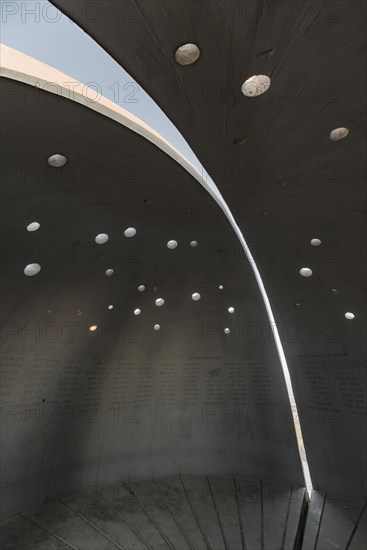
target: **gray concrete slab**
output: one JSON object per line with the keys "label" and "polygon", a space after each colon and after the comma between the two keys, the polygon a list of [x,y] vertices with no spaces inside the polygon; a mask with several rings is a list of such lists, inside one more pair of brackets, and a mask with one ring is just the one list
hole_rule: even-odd
{"label": "gray concrete slab", "polygon": [[60,538],[75,548],[82,550],[114,550],[120,546],[115,544],[94,527],[74,513],[61,502],[54,502],[37,509],[26,512],[23,515],[51,534]]}
{"label": "gray concrete slab", "polygon": [[240,514],[240,519],[245,540],[246,548],[250,548],[254,550],[262,550],[262,534],[263,526],[262,509],[261,486],[261,481],[258,479],[241,476],[235,476],[237,490]]}
{"label": "gray concrete slab", "polygon": [[208,481],[218,517],[225,542],[227,548],[231,550],[245,550],[244,543],[244,538],[241,529],[239,514],[239,506],[237,493],[234,478],[227,476],[208,476]]}
{"label": "gray concrete slab", "polygon": [[64,542],[63,542],[53,536],[48,532],[42,529],[26,518],[20,516],[16,516],[0,524],[0,532],[1,548],[5,550],[28,550],[32,549],[43,550],[61,550],[70,549],[73,547]]}
{"label": "gray concrete slab", "polygon": [[305,527],[302,550],[315,550],[317,540],[320,526],[320,522],[322,517],[325,497],[325,493],[318,491],[312,491],[308,508],[307,518]]}
{"label": "gray concrete slab", "polygon": [[124,483],[114,484],[103,489],[103,498],[120,514],[122,518],[143,540],[148,547],[160,550],[169,550],[170,546],[157,529],[151,518],[147,515],[139,502],[132,492]]}
{"label": "gray concrete slab", "polygon": [[352,537],[348,550],[364,550],[367,546],[367,507],[365,506],[364,510],[356,526],[356,530]]}
{"label": "gray concrete slab", "polygon": [[192,475],[180,475],[181,479],[185,489],[188,498],[196,516],[204,537],[211,550],[226,550],[223,533],[220,525],[210,489],[206,476]]}
{"label": "gray concrete slab", "polygon": [[147,546],[139,536],[124,522],[122,518],[99,494],[95,495],[93,493],[89,496],[85,495],[77,495],[61,499],[64,504],[80,516],[84,518],[99,530],[108,536],[117,543],[124,549],[129,550],[147,550]]}
{"label": "gray concrete slab", "polygon": [[198,550],[209,550],[204,539],[194,513],[186,496],[185,490],[179,477],[175,476],[176,477],[170,477],[156,478],[155,481],[160,492],[170,510],[186,534],[191,546]]}
{"label": "gray concrete slab", "polygon": [[161,532],[162,536],[172,548],[182,548],[182,550],[190,550],[186,536],[181,525],[177,522],[160,493],[158,488],[153,479],[146,479],[148,480],[128,481],[127,484],[135,496],[146,513],[152,520],[156,526],[158,531]]}
{"label": "gray concrete slab", "polygon": [[364,503],[358,502],[354,500],[340,497],[333,494],[327,494],[326,497],[315,550],[331,550],[337,548],[343,549],[346,548],[361,512],[363,507]]}

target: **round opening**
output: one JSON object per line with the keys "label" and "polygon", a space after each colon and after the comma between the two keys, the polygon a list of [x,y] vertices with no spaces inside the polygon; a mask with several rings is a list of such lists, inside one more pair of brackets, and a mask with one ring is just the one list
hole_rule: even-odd
{"label": "round opening", "polygon": [[306,267],[304,269],[303,267],[300,271],[301,276],[306,277],[311,277],[312,275],[313,274],[311,269]]}
{"label": "round opening", "polygon": [[109,277],[113,275],[114,274],[114,270],[112,269],[107,269],[105,273],[105,275]]}
{"label": "round opening", "polygon": [[158,287],[154,286],[152,290],[154,290],[152,291],[156,293],[158,291]]}
{"label": "round opening", "polygon": [[27,231],[29,232],[33,232],[38,230],[40,226],[41,225],[37,222],[31,222],[27,227]]}
{"label": "round opening", "polygon": [[345,314],[345,318],[349,320],[353,320],[355,317],[355,315],[351,312],[346,312]]}
{"label": "round opening", "polygon": [[128,238],[134,237],[135,236],[137,232],[135,228],[131,227],[128,227],[124,232],[124,236]]}
{"label": "round opening", "polygon": [[41,266],[37,263],[33,263],[27,265],[24,270],[24,274],[29,277],[37,275],[40,271],[41,270]]}
{"label": "round opening", "polygon": [[219,285],[218,289],[219,287],[219,290],[223,290],[224,286],[223,288],[223,285]]}
{"label": "round opening", "polygon": [[95,238],[95,242],[98,244],[104,244],[109,240],[109,236],[107,234],[101,233],[103,234],[98,234]]}
{"label": "round opening", "polygon": [[193,293],[192,295],[192,299],[193,301],[197,301],[201,299],[201,295],[200,294],[196,292],[197,293]]}
{"label": "round opening", "polygon": [[109,305],[108,308],[110,310],[111,310],[115,307],[113,305]]}
{"label": "round opening", "polygon": [[298,302],[297,301],[294,305],[296,306],[294,307],[300,307],[301,304]]}
{"label": "round opening", "polygon": [[77,313],[77,316],[82,316],[83,314],[82,310],[78,309],[76,313]]}
{"label": "round opening", "polygon": [[58,154],[53,154],[55,155],[51,155],[48,159],[48,164],[52,167],[59,168],[63,166],[67,163],[67,159],[64,155]]}
{"label": "round opening", "polygon": [[195,44],[191,43],[188,43],[181,46],[176,50],[175,55],[175,59],[178,64],[184,66],[189,65],[195,63],[199,59],[200,55],[200,51],[199,47]]}
{"label": "round opening", "polygon": [[194,248],[198,246],[198,242],[194,240],[195,241],[191,241],[190,244],[190,246]]}
{"label": "round opening", "polygon": [[161,307],[163,306],[165,302],[163,298],[159,298],[155,300],[155,302],[156,306]]}
{"label": "round opening", "polygon": [[235,310],[234,307],[232,307],[232,306],[228,308],[228,312],[232,314],[232,312],[233,314]]}
{"label": "round opening", "polygon": [[317,238],[315,238],[310,241],[310,243],[311,245],[316,247],[321,245],[321,240]]}
{"label": "round opening", "polygon": [[95,332],[97,330],[98,326],[96,325],[91,325],[89,328],[89,329],[91,332]]}
{"label": "round opening", "polygon": [[225,328],[224,331],[225,334],[230,334],[231,332],[231,330],[229,328]]}
{"label": "round opening", "polygon": [[238,138],[234,139],[233,143],[237,146],[241,146],[245,144],[247,140],[247,138],[245,137],[241,137],[243,138]]}
{"label": "round opening", "polygon": [[134,315],[137,316],[141,314],[141,310],[138,308],[137,307],[134,311]]}
{"label": "round opening", "polygon": [[154,327],[154,329],[155,331],[159,331],[160,329],[161,328],[159,324],[155,324]]}
{"label": "round opening", "polygon": [[178,244],[178,242],[174,240],[171,240],[167,242],[167,248],[172,249],[170,250],[177,248]]}
{"label": "round opening", "polygon": [[140,292],[144,292],[146,289],[147,288],[143,285],[141,285],[138,287],[138,291]]}
{"label": "round opening", "polygon": [[345,138],[349,133],[349,131],[347,128],[343,127],[340,127],[335,129],[330,132],[330,139],[333,141],[338,141]]}
{"label": "round opening", "polygon": [[333,288],[332,287],[331,292],[333,295],[337,295],[338,292],[337,289]]}
{"label": "round opening", "polygon": [[264,93],[269,89],[271,81],[269,77],[265,75],[254,75],[246,80],[242,85],[241,90],[243,94],[247,97],[253,97],[258,96]]}

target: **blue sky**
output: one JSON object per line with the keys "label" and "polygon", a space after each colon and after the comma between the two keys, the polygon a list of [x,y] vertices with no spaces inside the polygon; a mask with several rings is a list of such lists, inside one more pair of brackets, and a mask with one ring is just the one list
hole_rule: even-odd
{"label": "blue sky", "polygon": [[117,64],[106,52],[75,24],[53,6],[46,0],[14,0],[10,1],[0,0],[1,10],[1,42],[8,46],[23,52],[59,70],[84,84],[96,82],[103,95],[141,119],[157,131],[201,170],[201,165],[188,145],[176,128],[156,104],[122,67]]}

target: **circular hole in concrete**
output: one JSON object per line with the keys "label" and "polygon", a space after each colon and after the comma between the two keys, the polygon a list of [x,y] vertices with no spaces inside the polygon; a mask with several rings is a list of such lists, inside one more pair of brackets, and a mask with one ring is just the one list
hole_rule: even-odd
{"label": "circular hole in concrete", "polygon": [[331,292],[333,295],[337,295],[338,293],[337,289],[333,288],[332,287]]}
{"label": "circular hole in concrete", "polygon": [[254,75],[245,81],[242,85],[241,90],[243,94],[247,97],[253,97],[258,96],[266,92],[269,88],[271,83],[271,79],[265,75]]}
{"label": "circular hole in concrete", "polygon": [[178,242],[174,240],[171,240],[167,242],[167,248],[171,249],[172,250],[176,248],[177,248],[178,244]]}
{"label": "circular hole in concrete", "polygon": [[201,295],[198,293],[196,292],[192,294],[192,300],[195,301],[199,301],[201,299]]}
{"label": "circular hole in concrete", "polygon": [[63,166],[67,163],[67,159],[64,155],[60,154],[53,154],[55,155],[51,155],[48,159],[48,163],[51,167],[58,168],[62,167]]}
{"label": "circular hole in concrete", "polygon": [[96,325],[91,325],[89,328],[89,329],[91,332],[95,332],[98,328],[98,326]]}
{"label": "circular hole in concrete", "polygon": [[135,236],[137,232],[135,228],[132,227],[128,227],[124,232],[124,236],[128,238],[131,238]]}
{"label": "circular hole in concrete", "polygon": [[190,244],[190,246],[194,248],[198,246],[198,242],[194,240],[195,241],[191,241]]}
{"label": "circular hole in concrete", "polygon": [[115,307],[111,304],[111,305],[108,306],[108,309],[111,310]]}
{"label": "circular hole in concrete", "polygon": [[321,240],[317,238],[313,238],[310,242],[311,245],[316,247],[321,245]]}
{"label": "circular hole in concrete", "polygon": [[155,331],[159,331],[160,329],[161,328],[159,324],[155,324],[154,327],[154,329]]}
{"label": "circular hole in concrete", "polygon": [[159,298],[155,300],[155,302],[156,306],[161,307],[163,306],[165,302],[163,298]]}
{"label": "circular hole in concrete", "polygon": [[247,138],[245,137],[240,137],[242,138],[238,138],[234,139],[233,144],[237,146],[241,146],[245,144],[247,140]]}
{"label": "circular hole in concrete", "polygon": [[223,285],[219,285],[218,289],[219,287],[219,290],[223,290],[224,286],[223,288]]}
{"label": "circular hole in concrete", "polygon": [[235,308],[231,306],[231,307],[228,308],[228,312],[232,314],[233,312],[234,314]]}
{"label": "circular hole in concrete", "polygon": [[175,55],[175,59],[178,64],[183,66],[190,65],[194,63],[199,59],[200,55],[200,51],[199,47],[195,44],[191,43],[188,43],[181,46],[176,50]]}
{"label": "circular hole in concrete", "polygon": [[141,310],[138,308],[137,307],[134,311],[134,315],[137,316],[141,314]]}
{"label": "circular hole in concrete", "polygon": [[349,320],[353,320],[355,317],[355,315],[351,312],[346,312],[345,314],[345,318]]}
{"label": "circular hole in concrete", "polygon": [[108,269],[105,271],[105,275],[109,277],[113,275],[114,274],[114,270],[112,269]]}
{"label": "circular hole in concrete", "polygon": [[143,285],[139,285],[141,286],[138,286],[138,291],[140,292],[144,292],[146,289],[147,288]]}
{"label": "circular hole in concrete", "polygon": [[231,330],[229,328],[225,328],[224,331],[225,334],[230,334],[231,332]]}
{"label": "circular hole in concrete", "polygon": [[38,230],[40,226],[41,225],[37,222],[31,222],[27,227],[27,231],[29,232],[33,232]]}
{"label": "circular hole in concrete", "polygon": [[303,267],[300,271],[301,276],[306,277],[311,277],[313,273],[311,269],[306,267],[304,269]]}
{"label": "circular hole in concrete", "polygon": [[95,238],[95,242],[98,244],[104,244],[109,240],[109,236],[107,234],[101,233],[102,234],[98,234]]}
{"label": "circular hole in concrete", "polygon": [[41,268],[40,264],[36,263],[31,263],[33,264],[28,264],[24,269],[24,274],[29,277],[37,275],[40,272]]}
{"label": "circular hole in concrete", "polygon": [[340,127],[335,129],[330,132],[330,139],[333,141],[338,141],[345,138],[349,134],[349,130],[347,128],[343,127]]}

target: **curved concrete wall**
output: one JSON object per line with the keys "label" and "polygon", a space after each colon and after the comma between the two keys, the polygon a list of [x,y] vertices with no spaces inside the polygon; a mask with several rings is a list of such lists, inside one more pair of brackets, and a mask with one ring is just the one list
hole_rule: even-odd
{"label": "curved concrete wall", "polygon": [[[365,249],[365,166],[362,161],[366,145],[365,72],[361,62],[365,44],[365,5],[361,1],[322,3],[311,0],[301,3],[285,0],[273,3],[223,1],[199,2],[166,0],[160,1],[94,2],[97,16],[89,17],[82,2],[53,0],[55,4],[75,21],[112,55],[156,101],[180,130],[219,188],[249,242],[270,296],[288,360],[298,405],[314,487],[362,498],[366,493],[366,406],[365,303],[366,257],[361,251]],[[258,73],[271,77],[270,90],[258,97],[247,98],[240,92],[243,81]],[[201,54],[197,62],[186,67],[175,62],[175,49],[188,42],[198,44]],[[337,127],[348,127],[349,135],[341,141],[330,141],[330,132]],[[306,280],[298,274],[302,267],[312,268],[313,276]],[[313,238],[322,240],[321,247],[310,246]],[[356,315],[353,321],[345,319],[344,314],[350,311]]]}
{"label": "curved concrete wall", "polygon": [[[3,515],[8,516],[92,483],[106,483],[130,477],[182,473],[237,473],[304,484],[288,397],[268,318],[251,268],[229,224],[219,206],[175,158],[174,150],[163,152],[160,140],[137,122],[129,129],[102,106],[86,104],[33,86],[37,79],[47,83],[47,73],[31,73],[25,79],[19,64],[16,75],[3,72],[1,91],[5,106],[2,139],[3,175],[2,376]],[[68,162],[61,168],[48,167],[47,158],[54,153],[66,155]],[[36,262],[42,266],[38,276],[26,277],[23,272],[27,264]],[[94,240],[100,232],[110,235],[107,243],[99,246]],[[132,238],[124,237],[123,230],[134,226],[138,233]],[[27,225],[35,221],[41,224],[37,231],[27,232]],[[167,249],[167,241],[177,239],[178,249]],[[57,82],[61,74],[50,73],[48,81]],[[165,299],[164,307],[154,305],[159,296]],[[195,291],[202,295],[197,303],[190,298]],[[94,323],[99,328],[93,333],[88,329]],[[115,271],[111,277],[105,275],[107,268]],[[138,292],[138,285],[145,285],[145,292]],[[198,247],[189,246],[192,240],[198,241]],[[138,317],[133,313],[136,308],[142,309]]]}

